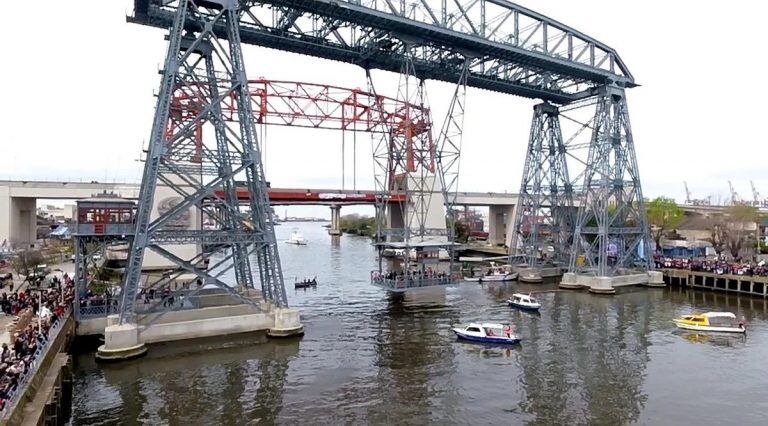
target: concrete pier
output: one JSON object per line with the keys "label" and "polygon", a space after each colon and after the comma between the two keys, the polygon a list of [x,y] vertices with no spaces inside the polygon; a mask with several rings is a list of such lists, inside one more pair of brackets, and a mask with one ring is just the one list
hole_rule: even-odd
{"label": "concrete pier", "polygon": [[246,304],[236,304],[222,295],[212,295],[220,299],[215,306],[207,306],[195,309],[186,309],[161,313],[137,314],[137,324],[125,324],[119,325],[117,315],[81,320],[78,325],[78,335],[104,334],[104,345],[100,346],[96,356],[97,360],[104,362],[122,361],[137,358],[147,354],[147,344],[256,332],[266,332],[269,337],[290,337],[303,335],[304,330],[298,309],[274,308],[268,303],[259,303],[259,308]]}
{"label": "concrete pier", "polygon": [[665,285],[662,277],[662,273],[658,271],[649,271],[645,273],[627,274],[610,277],[606,276],[594,276],[569,272],[564,274],[559,287],[566,289],[588,289],[590,293],[603,294],[615,294],[615,288],[618,287],[636,285],[643,285],[656,287]]}
{"label": "concrete pier", "polygon": [[[104,331],[105,344],[99,347],[96,356],[96,360],[104,362],[111,362],[128,360],[138,358],[145,355],[147,351],[145,344],[139,338],[139,325],[130,323],[128,324],[112,324],[107,326]],[[117,315],[111,315],[108,319],[108,323],[118,321]]]}
{"label": "concrete pier", "polygon": [[331,225],[328,231],[329,235],[333,236],[337,236],[341,235],[340,222],[340,217],[341,205],[334,204],[330,206],[331,212]]}
{"label": "concrete pier", "polygon": [[563,274],[562,268],[555,266],[536,266],[532,267],[524,266],[518,266],[513,268],[518,274],[518,281],[526,283],[542,283],[544,279],[551,278],[561,277]]}

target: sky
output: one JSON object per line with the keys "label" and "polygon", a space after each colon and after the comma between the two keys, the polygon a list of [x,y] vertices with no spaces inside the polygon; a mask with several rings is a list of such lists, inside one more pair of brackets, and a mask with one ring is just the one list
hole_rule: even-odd
{"label": "sky", "polygon": [[[730,1],[727,8],[704,2],[678,1],[617,2],[613,0],[521,0],[521,4],[575,28],[616,49],[641,86],[628,91],[628,103],[644,195],[651,198],[662,195],[685,200],[683,181],[687,181],[694,198],[727,199],[729,179],[742,197],[751,198],[750,180],[768,197],[763,126],[768,88],[760,82],[768,64],[764,51],[763,19],[768,15],[768,3],[743,0]],[[4,7],[0,34],[9,64],[0,68],[4,102],[0,103],[0,179],[139,182],[142,165],[138,157],[149,135],[165,50],[164,31],[124,22],[132,10],[133,0],[83,0],[77,3],[45,0],[33,2],[8,2]],[[518,191],[534,101],[470,88],[467,95],[459,191]],[[266,173],[273,187],[341,188],[341,136],[340,132],[271,127],[262,143],[266,148]],[[355,66],[252,46],[244,47],[248,76],[333,84],[348,87],[366,87],[364,71]],[[357,188],[373,189],[370,135],[357,134]],[[427,90],[436,121],[441,122],[454,88],[449,84],[428,81]],[[373,71],[377,92],[395,96],[397,79],[395,74]],[[347,134],[347,189],[352,188],[352,136]],[[328,216],[327,208],[293,208],[287,214]]]}

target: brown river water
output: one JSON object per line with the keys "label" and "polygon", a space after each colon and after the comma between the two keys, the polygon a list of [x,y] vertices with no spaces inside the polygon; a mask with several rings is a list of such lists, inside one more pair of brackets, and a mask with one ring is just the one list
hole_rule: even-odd
{"label": "brown river water", "polygon": [[[76,356],[73,424],[465,424],[652,424],[657,425],[768,424],[768,302],[761,299],[678,289],[625,288],[615,296],[597,296],[582,292],[556,291],[556,285],[488,284],[467,283],[419,300],[394,300],[369,283],[369,271],[376,267],[375,252],[367,238],[345,236],[334,246],[319,223],[278,226],[278,239],[287,239],[295,226],[311,241],[306,247],[281,244],[280,250],[291,306],[300,308],[307,333],[299,340],[276,341],[257,335],[151,346],[147,358],[118,365],[96,365],[91,352]],[[693,311],[728,310],[746,318],[749,327],[746,337],[697,334],[677,331],[670,318]],[[518,346],[504,348],[457,342],[450,325],[477,320],[513,323],[523,340]],[[537,315],[510,309],[503,301],[514,292],[543,291],[541,313]],[[293,291],[293,279],[317,275],[318,289]]]}

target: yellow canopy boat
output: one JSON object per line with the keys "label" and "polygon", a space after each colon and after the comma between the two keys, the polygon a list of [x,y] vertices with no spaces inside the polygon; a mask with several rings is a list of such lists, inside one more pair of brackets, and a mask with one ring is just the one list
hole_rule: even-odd
{"label": "yellow canopy boat", "polygon": [[683,329],[699,331],[738,333],[746,333],[746,328],[744,322],[737,322],[735,314],[728,312],[708,312],[701,314],[694,314],[682,316],[673,320],[677,327]]}

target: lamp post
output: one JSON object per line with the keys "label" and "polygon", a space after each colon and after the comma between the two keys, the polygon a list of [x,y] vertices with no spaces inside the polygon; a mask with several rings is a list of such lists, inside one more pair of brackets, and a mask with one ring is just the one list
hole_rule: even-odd
{"label": "lamp post", "polygon": [[30,290],[37,291],[39,296],[39,303],[37,312],[38,320],[38,333],[42,333],[42,318],[41,313],[42,315],[43,299],[43,292],[44,288],[38,283],[34,281],[34,286],[32,282],[28,287]]}

